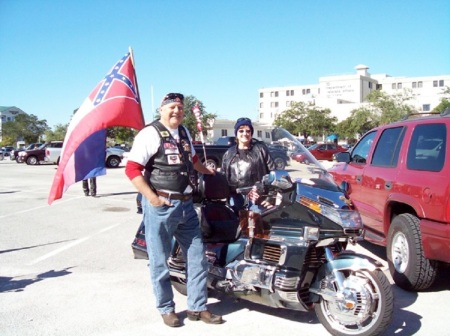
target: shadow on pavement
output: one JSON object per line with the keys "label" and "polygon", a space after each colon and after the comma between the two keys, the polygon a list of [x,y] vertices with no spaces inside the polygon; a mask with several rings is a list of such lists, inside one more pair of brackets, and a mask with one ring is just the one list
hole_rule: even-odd
{"label": "shadow on pavement", "polygon": [[0,277],[0,293],[5,292],[20,292],[24,290],[28,286],[35,283],[39,282],[48,278],[53,278],[67,275],[73,272],[67,271],[73,267],[69,267],[59,271],[51,270],[47,272],[39,274],[32,278],[24,279],[20,279],[14,280],[14,277]]}

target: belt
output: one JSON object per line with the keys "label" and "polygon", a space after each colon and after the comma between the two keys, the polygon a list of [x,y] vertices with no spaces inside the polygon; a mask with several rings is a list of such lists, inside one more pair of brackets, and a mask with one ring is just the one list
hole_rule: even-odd
{"label": "belt", "polygon": [[161,191],[159,191],[157,189],[156,193],[160,196],[170,199],[186,201],[192,198],[192,194],[187,194],[173,193]]}

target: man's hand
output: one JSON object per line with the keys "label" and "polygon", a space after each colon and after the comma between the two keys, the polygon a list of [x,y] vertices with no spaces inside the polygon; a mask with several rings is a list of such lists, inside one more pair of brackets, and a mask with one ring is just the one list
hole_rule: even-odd
{"label": "man's hand", "polygon": [[167,199],[162,197],[159,197],[157,194],[156,197],[152,197],[149,201],[150,204],[155,207],[160,207],[164,205],[166,205],[170,207],[174,205]]}

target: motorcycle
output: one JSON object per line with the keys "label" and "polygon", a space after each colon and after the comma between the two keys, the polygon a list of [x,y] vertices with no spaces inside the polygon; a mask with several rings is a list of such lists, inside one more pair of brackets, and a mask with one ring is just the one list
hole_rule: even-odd
{"label": "motorcycle", "polygon": [[[318,161],[303,147],[299,141],[282,128],[275,128],[272,132],[272,139],[308,154],[308,164],[292,163],[292,169],[273,171],[254,187],[263,198],[270,201],[272,205],[259,211],[241,210],[237,215],[227,204],[229,189],[226,179],[222,174],[206,175],[200,178],[199,190],[201,195],[197,206],[209,268],[208,273],[208,287],[237,298],[272,307],[306,312],[314,310],[318,319],[331,335],[376,335],[384,332],[392,319],[393,309],[393,294],[390,283],[381,269],[381,263],[369,257],[347,249],[348,244],[355,244],[363,238],[364,231],[360,216],[344,190],[337,186],[332,178]],[[184,257],[178,244],[174,242],[168,263],[173,287],[182,294],[186,295],[186,266]],[[134,252],[145,258],[145,238],[138,243],[138,235],[133,244]],[[248,193],[251,188],[241,188],[237,192]]]}

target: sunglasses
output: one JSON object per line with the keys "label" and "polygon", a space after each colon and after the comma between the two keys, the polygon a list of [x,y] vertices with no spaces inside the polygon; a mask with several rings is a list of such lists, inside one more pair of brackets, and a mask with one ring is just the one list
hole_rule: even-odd
{"label": "sunglasses", "polygon": [[251,123],[251,120],[248,118],[239,118],[238,120],[237,118],[237,123],[244,121]]}
{"label": "sunglasses", "polygon": [[171,103],[176,102],[183,103],[184,99],[184,95],[179,93],[168,93],[163,99],[161,103],[161,106]]}
{"label": "sunglasses", "polygon": [[251,134],[251,130],[249,130],[239,129],[238,132],[241,133]]}

